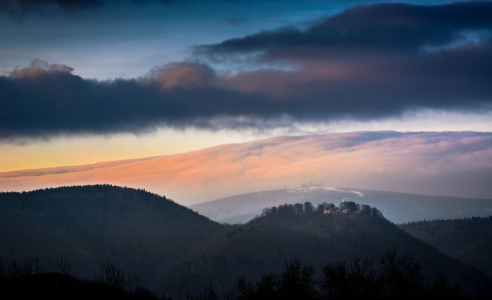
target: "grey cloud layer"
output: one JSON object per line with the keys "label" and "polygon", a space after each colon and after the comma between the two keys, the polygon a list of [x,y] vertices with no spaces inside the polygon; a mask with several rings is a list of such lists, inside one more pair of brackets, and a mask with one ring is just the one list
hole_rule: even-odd
{"label": "grey cloud layer", "polygon": [[0,0],[0,12],[4,12],[12,17],[19,18],[30,12],[33,12],[41,14],[45,14],[62,11],[67,12],[71,12],[86,8],[92,8],[104,6],[104,0]]}
{"label": "grey cloud layer", "polygon": [[197,64],[170,64],[161,68],[157,68],[144,77],[130,80],[119,79],[112,81],[100,81],[85,79],[72,74],[70,68],[62,65],[51,66],[35,61],[30,68],[16,70],[7,77],[0,77],[0,89],[2,94],[0,100],[0,138],[11,138],[23,136],[47,136],[60,133],[89,133],[140,132],[159,125],[178,127],[211,127],[211,118],[230,115],[273,115],[278,113],[274,103],[264,96],[243,95],[238,92],[216,87],[210,84],[209,80],[216,78],[212,70],[208,66]]}
{"label": "grey cloud layer", "polygon": [[[197,63],[173,63],[155,68],[141,78],[104,81],[84,79],[71,73],[72,69],[62,65],[50,65],[35,61],[30,68],[15,70],[9,76],[0,76],[0,139],[35,136],[47,136],[63,133],[87,133],[104,134],[118,132],[139,132],[152,129],[158,126],[211,128],[274,127],[285,121],[328,121],[344,119],[370,120],[398,116],[409,110],[430,109],[490,111],[492,107],[492,18],[492,2],[461,2],[437,6],[419,6],[403,4],[380,4],[368,6],[359,6],[319,22],[304,31],[293,28],[286,28],[197,48],[198,53],[220,59],[247,54],[253,55],[260,68],[235,74],[218,75],[209,65]],[[263,62],[285,62],[296,65],[296,69],[284,70],[260,67]],[[474,33],[475,41],[462,43],[462,38]]]}
{"label": "grey cloud layer", "polygon": [[0,11],[5,13],[11,17],[18,19],[22,18],[29,13],[35,13],[43,15],[49,15],[53,13],[60,13],[58,12],[71,13],[85,9],[91,9],[100,8],[108,5],[109,4],[116,4],[127,3],[142,4],[148,2],[159,2],[165,4],[169,4],[175,1],[173,0],[0,0]]}
{"label": "grey cloud layer", "polygon": [[278,59],[303,60],[313,56],[329,58],[333,55],[347,55],[348,50],[350,55],[369,55],[382,52],[387,53],[420,54],[424,47],[434,47],[445,46],[461,40],[469,33],[481,33],[483,42],[490,43],[492,39],[491,29],[492,25],[492,2],[486,1],[471,1],[432,6],[428,6],[399,3],[385,3],[369,5],[359,5],[346,10],[339,14],[319,21],[303,31],[293,26],[285,27],[271,31],[265,31],[242,38],[229,39],[218,44],[198,46],[196,50],[196,54],[203,54],[216,57],[249,53],[262,52],[261,59],[266,61]]}

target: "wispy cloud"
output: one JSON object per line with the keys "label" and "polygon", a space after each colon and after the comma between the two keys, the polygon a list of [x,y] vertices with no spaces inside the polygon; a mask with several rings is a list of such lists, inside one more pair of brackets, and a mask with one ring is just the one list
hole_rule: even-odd
{"label": "wispy cloud", "polygon": [[238,193],[268,189],[299,186],[305,182],[315,182],[334,187],[353,187],[429,194],[492,198],[492,134],[468,132],[424,133],[373,132],[356,132],[351,133],[298,137],[280,137],[239,144],[222,145],[188,153],[142,159],[100,163],[91,165],[8,172],[0,173],[0,190],[27,190],[51,186],[98,183],[108,183],[145,188],[168,196],[181,203],[189,204]]}

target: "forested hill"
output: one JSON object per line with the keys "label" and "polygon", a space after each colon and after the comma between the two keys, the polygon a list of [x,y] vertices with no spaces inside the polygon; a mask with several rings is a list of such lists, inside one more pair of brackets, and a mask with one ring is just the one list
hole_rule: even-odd
{"label": "forested hill", "polygon": [[169,270],[177,262],[191,255],[194,246],[208,239],[222,226],[166,198],[141,190],[105,185],[54,188],[20,193],[0,193],[0,255],[4,260],[38,257],[52,267],[63,256],[71,261],[73,270],[77,270],[79,277],[92,277],[100,262],[109,258],[117,265],[140,276],[142,286],[153,288],[161,286],[158,277]]}
{"label": "forested hill", "polygon": [[492,216],[483,218],[475,217],[462,219],[446,220],[437,220],[413,222],[397,225],[407,232],[425,242],[435,247],[450,257],[457,259],[466,264],[470,264],[484,271],[487,275],[492,276]]}
{"label": "forested hill", "polygon": [[[218,225],[207,218],[163,196],[151,193],[145,190],[102,184],[98,185],[63,187],[42,189],[28,192],[8,192],[0,193],[0,205],[6,210],[14,210],[20,213],[35,214],[41,217],[49,217],[63,211],[67,222],[74,223],[78,220],[69,220],[74,217],[78,218],[90,213],[98,214],[102,217],[115,218],[142,218],[141,213],[151,208],[157,211],[150,218],[163,217],[177,221],[181,220],[195,223],[204,222]],[[52,221],[61,221],[50,218],[46,218]]]}
{"label": "forested hill", "polygon": [[283,267],[285,262],[295,257],[319,267],[328,263],[352,258],[355,254],[376,257],[395,248],[398,253],[411,255],[419,261],[426,276],[432,277],[438,272],[443,272],[453,281],[469,287],[483,279],[483,274],[471,267],[459,263],[447,257],[429,245],[411,236],[384,218],[378,209],[346,201],[338,207],[332,204],[323,203],[315,207],[310,203],[286,205],[265,209],[262,215],[243,225],[229,225],[219,224],[163,197],[141,190],[104,185],[56,188],[23,193],[0,193],[0,257],[6,262],[13,258],[20,260],[38,257],[46,270],[55,269],[62,256],[71,263],[71,268],[78,278],[92,277],[100,264],[108,259],[118,267],[140,276],[140,286],[148,288],[158,294],[165,291],[176,299],[183,299],[185,295],[200,291],[205,286],[211,285],[222,296],[232,288],[241,274],[254,281],[269,272],[279,272]]}
{"label": "forested hill", "polygon": [[[180,265],[176,271],[176,276],[170,279],[170,286],[176,286],[179,278],[189,278],[186,282],[181,282],[183,289],[191,289],[195,286],[214,286],[219,293],[223,293],[232,287],[227,279],[246,274],[249,279],[258,280],[266,272],[279,272],[289,258],[298,257],[304,262],[322,267],[325,263],[353,259],[355,255],[364,255],[376,258],[394,247],[400,254],[414,256],[422,265],[422,270],[429,281],[439,272],[447,275],[452,282],[472,288],[483,275],[470,266],[465,266],[447,257],[431,246],[406,233],[391,222],[385,219],[377,209],[373,210],[369,207],[349,210],[351,205],[344,205],[337,207],[332,204],[321,204],[315,208],[309,203],[292,205],[283,205],[264,210],[263,214],[247,223],[228,231],[226,237],[216,241],[203,251],[202,255]],[[214,277],[206,276],[211,273],[215,273]]]}

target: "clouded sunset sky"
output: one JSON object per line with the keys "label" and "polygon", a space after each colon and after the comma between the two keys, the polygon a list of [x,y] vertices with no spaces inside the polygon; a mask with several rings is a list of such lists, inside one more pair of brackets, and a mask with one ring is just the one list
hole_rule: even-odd
{"label": "clouded sunset sky", "polygon": [[[454,2],[432,1],[382,2],[376,1],[174,0],[0,0],[0,191],[22,190],[60,185],[105,182],[148,188],[156,192],[183,198],[186,203],[200,202],[197,195],[205,192],[206,200],[235,193],[283,187],[315,180],[325,185],[492,198],[488,182],[492,182],[492,1],[472,1]],[[81,177],[77,165],[152,157],[159,156],[151,171],[140,159],[129,174],[114,166],[118,176],[92,171]],[[219,147],[228,167],[218,168],[232,177],[218,175],[214,170],[218,158],[214,153]],[[262,154],[237,150],[266,143],[273,147]],[[433,189],[417,179],[418,173],[435,179]],[[59,166],[72,166],[69,172],[53,173]],[[256,158],[269,167],[270,172],[261,172]],[[334,141],[343,141],[342,152],[333,148]],[[295,137],[305,142],[293,144],[287,137]],[[44,168],[34,178],[30,170]],[[377,153],[384,153],[391,161],[382,160]],[[364,170],[357,171],[356,160]],[[438,161],[432,157],[440,152]]]}

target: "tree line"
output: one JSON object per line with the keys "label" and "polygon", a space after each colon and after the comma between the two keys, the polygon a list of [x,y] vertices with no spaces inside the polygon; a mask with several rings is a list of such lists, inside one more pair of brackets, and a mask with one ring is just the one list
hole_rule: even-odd
{"label": "tree line", "polygon": [[462,226],[481,224],[492,224],[492,215],[484,217],[469,217],[450,219],[440,219],[424,220],[408,222],[403,223],[398,225],[401,227],[405,227],[412,228],[417,227],[422,225],[433,224],[440,224],[453,223],[453,225],[458,224]]}
{"label": "tree line", "polygon": [[[444,274],[438,272],[433,281],[426,281],[421,271],[421,264],[409,255],[399,255],[394,248],[376,258],[369,256],[356,255],[351,259],[326,264],[319,272],[313,265],[303,264],[297,257],[285,262],[284,269],[279,273],[268,273],[255,283],[242,276],[237,278],[235,286],[225,297],[219,297],[212,286],[206,287],[200,293],[186,296],[187,300],[276,300],[303,299],[310,300],[347,299],[492,299],[492,283],[490,279],[478,284],[473,292],[463,290],[460,286],[451,283]],[[149,290],[139,287],[139,277],[118,268],[110,261],[103,262],[93,278],[81,280],[72,275],[70,262],[61,257],[56,272],[45,272],[38,259],[19,262],[12,260],[9,265],[0,260],[0,295],[13,295],[12,298],[39,297],[47,297],[51,299],[128,299],[171,300],[172,298],[164,293],[159,298]]]}
{"label": "tree line", "polygon": [[383,213],[375,207],[365,204],[359,204],[352,201],[343,201],[337,206],[332,203],[323,202],[318,204],[316,208],[310,202],[291,204],[286,204],[275,207],[268,208],[264,208],[259,218],[286,217],[299,217],[323,214],[347,214],[356,213],[370,215],[376,217],[384,218]]}
{"label": "tree line", "polygon": [[[459,286],[451,283],[445,274],[438,273],[432,282],[426,281],[421,271],[421,264],[409,255],[398,255],[396,250],[392,249],[376,259],[368,256],[354,256],[353,259],[326,264],[319,274],[313,265],[302,264],[300,260],[295,258],[285,263],[284,270],[278,274],[270,273],[265,275],[257,282],[248,281],[245,277],[239,277],[233,290],[225,296],[224,300],[276,300],[301,299],[312,300],[345,299],[492,299],[492,280],[487,280],[477,285],[473,292],[465,291]],[[189,300],[217,300],[221,299],[210,285],[203,289],[201,293],[186,297]]]}
{"label": "tree line", "polygon": [[46,271],[45,267],[38,258],[34,259],[26,259],[19,261],[13,259],[7,263],[0,258],[0,298],[5,299],[11,298],[20,299],[34,298],[61,299],[133,299],[138,300],[149,299],[159,299],[149,290],[139,286],[139,278],[136,274],[124,271],[108,260],[100,264],[100,269],[94,272],[94,276],[89,279],[79,279],[74,275],[70,261],[63,258],[63,255],[58,262],[55,271]]}

